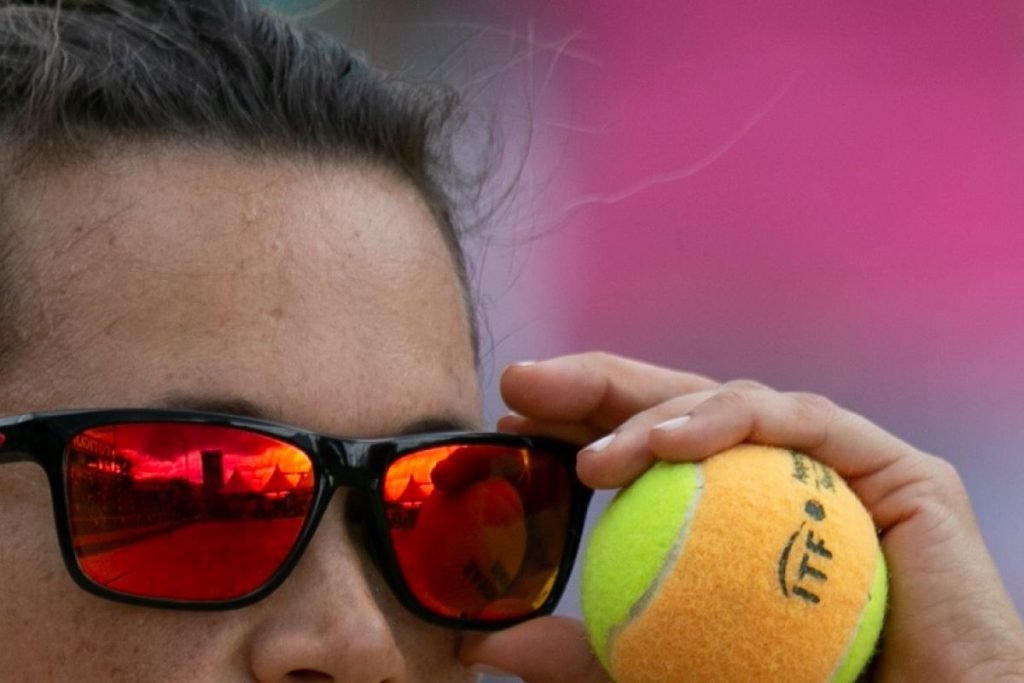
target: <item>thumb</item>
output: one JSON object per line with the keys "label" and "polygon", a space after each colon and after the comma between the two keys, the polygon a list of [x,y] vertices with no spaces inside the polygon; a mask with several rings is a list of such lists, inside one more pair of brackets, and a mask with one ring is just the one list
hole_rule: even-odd
{"label": "thumb", "polygon": [[468,665],[480,665],[502,671],[520,678],[528,683],[611,683],[589,645],[582,623],[577,620],[564,617],[543,617],[526,622],[502,631],[490,633],[465,633],[460,658]]}

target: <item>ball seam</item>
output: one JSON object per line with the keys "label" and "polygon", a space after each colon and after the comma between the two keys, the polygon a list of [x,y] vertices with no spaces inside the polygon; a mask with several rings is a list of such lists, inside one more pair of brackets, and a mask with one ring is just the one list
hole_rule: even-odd
{"label": "ball seam", "polygon": [[694,485],[693,492],[683,514],[676,537],[660,569],[648,587],[630,608],[624,621],[614,625],[610,628],[606,638],[604,650],[607,654],[607,658],[610,662],[615,641],[622,630],[642,614],[657,594],[663,581],[673,572],[678,559],[682,554],[686,544],[698,504],[703,496],[704,486],[704,475],[702,466],[694,465]]}

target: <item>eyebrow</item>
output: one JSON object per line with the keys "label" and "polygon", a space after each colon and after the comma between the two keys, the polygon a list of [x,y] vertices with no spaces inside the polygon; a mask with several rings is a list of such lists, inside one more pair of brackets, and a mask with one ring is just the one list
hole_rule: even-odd
{"label": "eyebrow", "polygon": [[165,395],[150,403],[148,407],[156,409],[185,410],[226,414],[268,421],[276,421],[269,411],[250,401],[240,397],[177,393],[173,393]]}
{"label": "eyebrow", "polygon": [[[254,402],[238,396],[224,396],[178,393],[173,393],[165,395],[150,403],[148,407],[158,409],[183,410],[225,414],[273,422],[281,422],[280,418],[267,409]],[[457,431],[478,431],[479,427],[468,420],[448,414],[441,414],[418,418],[403,424],[389,434],[397,436],[423,433]]]}

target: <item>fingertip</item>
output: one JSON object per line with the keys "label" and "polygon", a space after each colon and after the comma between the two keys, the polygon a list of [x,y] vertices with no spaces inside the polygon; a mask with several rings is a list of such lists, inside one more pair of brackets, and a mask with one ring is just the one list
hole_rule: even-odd
{"label": "fingertip", "polygon": [[655,425],[648,430],[648,448],[659,459],[667,461],[688,461],[700,458],[702,454],[697,446],[698,442],[696,438],[698,430],[694,428],[692,415],[688,414],[665,420]]}
{"label": "fingertip", "polygon": [[542,382],[545,374],[543,369],[546,364],[542,361],[536,361],[530,360],[513,363],[504,368],[499,379],[499,391],[505,403],[515,410],[527,413],[530,406],[535,404],[538,394],[538,382]]}
{"label": "fingertip", "polygon": [[583,449],[577,459],[577,475],[582,483],[593,489],[611,489],[620,488],[627,485],[649,468],[655,461],[653,454],[646,450],[638,453],[634,452],[622,451],[617,445],[615,449],[609,446],[603,450],[597,451]]}
{"label": "fingertip", "polygon": [[615,442],[618,435],[616,433],[612,432],[597,439],[581,449],[581,453],[586,453],[588,456],[595,455],[604,451]]}
{"label": "fingertip", "polygon": [[496,428],[498,432],[519,433],[527,433],[530,420],[514,412],[510,412],[500,417],[496,422]]}
{"label": "fingertip", "polygon": [[505,366],[500,373],[499,384],[503,386],[506,382],[515,381],[518,375],[529,372],[538,365],[538,361],[528,360],[511,363]]}
{"label": "fingertip", "polygon": [[576,619],[554,616],[535,619],[502,631],[484,634],[465,633],[458,656],[465,665],[474,669],[507,672],[534,683],[591,683],[608,681],[600,667],[587,640],[582,624]]}
{"label": "fingertip", "polygon": [[501,374],[504,378],[506,375],[515,374],[525,370],[528,370],[537,366],[540,362],[533,360],[524,360],[511,363],[505,366]]}
{"label": "fingertip", "polygon": [[481,659],[480,654],[482,648],[486,654],[487,640],[492,634],[488,632],[472,631],[463,631],[460,638],[458,656],[467,666],[473,666],[479,664]]}
{"label": "fingertip", "polygon": [[720,395],[716,395],[703,402],[684,415],[668,418],[648,429],[648,448],[662,460],[677,462],[693,462],[701,460],[739,444],[752,441],[756,422],[749,410],[735,410],[734,405]]}
{"label": "fingertip", "polygon": [[586,418],[605,397],[608,381],[606,376],[593,370],[585,361],[573,356],[563,356],[521,365],[510,365],[504,370],[499,383],[500,394],[508,407],[525,416],[543,420],[574,421]]}
{"label": "fingertip", "polygon": [[688,425],[693,416],[688,414],[668,419],[656,424],[651,428],[652,432],[668,434],[676,433]]}

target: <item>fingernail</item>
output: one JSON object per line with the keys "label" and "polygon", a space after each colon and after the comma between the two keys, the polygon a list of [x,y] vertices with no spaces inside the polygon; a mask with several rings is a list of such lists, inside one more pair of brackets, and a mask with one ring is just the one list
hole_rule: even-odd
{"label": "fingernail", "polygon": [[595,453],[604,451],[614,439],[616,435],[615,433],[611,433],[595,441],[582,450]]}
{"label": "fingernail", "polygon": [[537,361],[529,360],[525,360],[523,361],[519,361],[512,364],[512,366],[517,367],[528,367],[535,364]]}
{"label": "fingernail", "polygon": [[484,675],[500,677],[510,677],[513,675],[501,670],[485,664],[474,664],[470,667],[470,671],[474,674],[479,675]]}
{"label": "fingernail", "polygon": [[684,416],[673,418],[662,422],[655,425],[652,429],[662,431],[669,431],[677,429],[687,424],[691,419],[691,415],[684,415]]}

